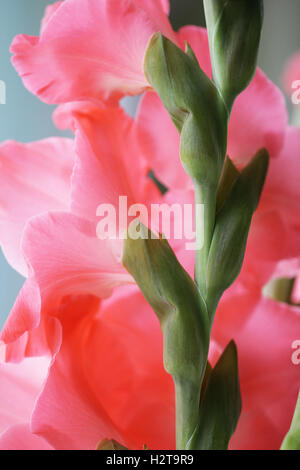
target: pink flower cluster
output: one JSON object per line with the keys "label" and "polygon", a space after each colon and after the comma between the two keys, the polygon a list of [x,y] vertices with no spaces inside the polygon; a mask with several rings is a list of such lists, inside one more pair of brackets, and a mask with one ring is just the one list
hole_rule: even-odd
{"label": "pink flower cluster", "polygon": [[[0,449],[94,449],[102,438],[113,438],[131,449],[141,449],[144,443],[151,449],[171,449],[175,448],[173,384],[162,365],[162,336],[157,319],[121,262],[122,242],[117,240],[99,240],[96,235],[96,210],[100,203],[118,204],[119,195],[126,195],[130,203],[176,202],[182,204],[193,201],[192,186],[179,161],[179,135],[155,92],[151,89],[143,74],[143,58],[151,35],[159,30],[183,49],[186,41],[191,45],[204,71],[211,76],[207,32],[203,29],[189,25],[174,33],[168,20],[169,0],[64,0],[48,7],[42,23],[40,37],[18,35],[12,43],[13,63],[27,88],[48,103],[59,104],[54,114],[56,126],[74,131],[74,139],[52,138],[27,144],[8,141],[0,145],[0,242],[8,262],[27,279],[1,333],[0,396]],[[258,70],[249,87],[236,101],[229,126],[228,154],[240,168],[262,147],[267,147],[271,158],[270,169],[262,199],[252,224],[243,269],[238,279],[221,300],[213,329],[210,360],[214,363],[229,341],[234,339],[238,347],[243,406],[241,418],[230,445],[231,449],[278,449],[290,424],[300,384],[300,369],[291,360],[293,342],[300,337],[300,308],[263,296],[263,287],[273,278],[294,277],[299,270],[300,200],[300,130],[288,126],[284,101],[280,91]],[[143,93],[136,119],[129,117],[118,103],[122,96]],[[193,273],[193,254],[184,250],[184,241],[175,240],[171,244],[188,273]],[[148,176],[150,169],[170,190],[162,196],[155,183]]]}

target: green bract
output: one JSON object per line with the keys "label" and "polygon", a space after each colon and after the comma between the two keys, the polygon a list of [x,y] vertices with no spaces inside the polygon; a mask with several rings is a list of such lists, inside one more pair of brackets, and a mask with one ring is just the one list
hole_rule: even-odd
{"label": "green bract", "polygon": [[181,145],[180,154],[183,165],[188,175],[198,184],[216,187],[222,168],[226,152],[227,138],[227,112],[222,99],[216,87],[201,69],[191,49],[187,46],[186,54],[168,39],[157,33],[152,38],[145,56],[144,67],[146,76],[150,84],[155,88],[181,135]]}
{"label": "green bract", "polygon": [[214,81],[223,96],[229,112],[237,95],[247,87],[255,72],[263,19],[263,0],[204,0],[205,13],[208,32]]}
{"label": "green bract", "polygon": [[234,281],[238,275],[241,269],[250,225],[253,214],[257,207],[267,172],[269,159],[267,151],[262,149],[243,170],[235,181],[223,205],[217,214],[213,236],[209,254],[206,274],[207,292],[207,301],[210,314],[212,315],[220,298],[223,293]]}
{"label": "green bract", "polygon": [[188,444],[186,449],[211,450],[227,450],[229,441],[236,428],[241,411],[241,400],[239,382],[237,353],[235,343],[231,342],[226,348],[215,367],[210,372],[202,399],[200,405],[198,423],[193,435]]}

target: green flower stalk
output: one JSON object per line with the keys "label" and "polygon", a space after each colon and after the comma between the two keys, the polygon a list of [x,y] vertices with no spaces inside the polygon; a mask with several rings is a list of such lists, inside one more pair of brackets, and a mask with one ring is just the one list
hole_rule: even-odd
{"label": "green flower stalk", "polygon": [[[234,342],[230,343],[213,369],[208,362],[210,333],[216,308],[223,293],[237,277],[242,266],[248,234],[253,214],[258,204],[268,168],[268,154],[262,148],[242,171],[237,170],[226,153],[229,116],[236,96],[245,89],[254,74],[262,21],[262,1],[253,0],[206,0],[205,8],[213,69],[213,81],[202,71],[192,50],[187,44],[185,52],[159,33],[153,35],[145,56],[144,67],[146,77],[161,99],[180,135],[180,156],[183,167],[194,183],[196,204],[204,204],[204,247],[195,253],[195,280],[192,280],[180,264],[166,240],[161,237],[155,237],[144,226],[140,226],[142,238],[133,240],[129,237],[124,243],[123,264],[132,275],[160,321],[164,342],[164,365],[167,372],[171,374],[175,385],[176,407],[176,449],[226,449],[237,424],[241,409],[241,401],[239,385],[237,352]],[[196,238],[202,236],[201,221],[196,219]]]}
{"label": "green flower stalk", "polygon": [[136,280],[138,285],[159,319],[164,338],[164,368],[173,378],[175,384],[177,433],[176,439],[178,447],[184,449],[194,430],[197,425],[201,386],[206,367],[209,344],[209,321],[206,306],[195,283],[179,263],[174,253],[165,239],[157,238],[145,227],[141,223],[140,230],[142,239],[134,240],[130,238],[130,228],[128,238],[124,244],[123,259],[124,265]]}
{"label": "green flower stalk", "polygon": [[[148,80],[158,93],[171,118],[181,135],[180,152],[181,161],[186,172],[194,182],[196,200],[196,204],[205,204],[204,247],[197,255],[200,261],[196,263],[196,278],[203,295],[205,290],[205,281],[204,270],[207,260],[214,223],[217,189],[225,158],[227,142],[227,112],[220,94],[215,86],[201,69],[190,47],[188,45],[185,53],[170,41],[158,33],[152,38],[145,57],[144,66],[146,76]],[[196,234],[200,225],[196,223]]]}

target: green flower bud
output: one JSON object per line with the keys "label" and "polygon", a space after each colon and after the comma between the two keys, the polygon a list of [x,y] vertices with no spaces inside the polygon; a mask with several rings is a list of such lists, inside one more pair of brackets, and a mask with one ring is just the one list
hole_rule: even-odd
{"label": "green flower bud", "polygon": [[261,150],[244,169],[236,180],[227,198],[222,207],[217,214],[215,226],[209,253],[206,276],[207,288],[207,300],[209,311],[213,314],[218,301],[223,293],[234,281],[238,275],[241,269],[245,251],[248,234],[253,214],[257,207],[263,187],[268,167],[268,154],[266,150]]}
{"label": "green flower bud", "polygon": [[235,98],[240,93],[248,86],[255,72],[263,19],[263,0],[204,0],[205,13],[208,32],[214,80],[222,95],[230,112]]}
{"label": "green flower bud", "polygon": [[294,415],[290,429],[283,442],[281,448],[281,450],[300,450],[300,393],[299,391],[298,399]]}
{"label": "green flower bud", "polygon": [[[205,370],[209,338],[208,317],[206,307],[193,280],[180,264],[166,239],[156,237],[144,225],[140,224],[139,230],[141,234],[141,238],[134,240],[130,238],[124,241],[123,258],[123,264],[136,281],[146,299],[153,309],[159,319],[164,336],[164,361],[167,372],[174,376],[179,376],[188,380],[200,381]],[[189,344],[189,349],[185,346]]]}
{"label": "green flower bud", "polygon": [[239,383],[237,351],[233,340],[227,347],[220,358],[214,369],[211,370],[207,380],[206,387],[201,400],[199,412],[198,424],[190,440],[187,445],[187,450],[191,449],[206,450],[227,450],[229,441],[235,430],[241,411],[241,397]]}
{"label": "green flower bud", "polygon": [[180,151],[182,163],[188,175],[198,184],[216,187],[223,165],[226,152],[227,138],[227,112],[223,101],[216,87],[201,69],[193,52],[188,45],[185,53],[169,40],[157,33],[152,38],[145,56],[144,66],[145,74],[150,84],[155,88],[181,135],[181,147]]}

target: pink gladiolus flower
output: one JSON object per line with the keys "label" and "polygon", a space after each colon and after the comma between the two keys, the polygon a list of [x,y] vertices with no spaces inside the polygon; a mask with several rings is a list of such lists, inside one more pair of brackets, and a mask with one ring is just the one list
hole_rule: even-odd
{"label": "pink gladiolus flower", "polygon": [[43,21],[40,38],[24,35],[17,36],[12,43],[11,51],[14,55],[12,61],[28,89],[48,103],[58,103],[85,99],[100,100],[117,100],[126,94],[139,94],[149,86],[143,74],[143,58],[150,37],[157,31],[161,31],[176,43],[176,36],[171,27],[167,16],[169,9],[168,0],[66,0],[56,4],[49,9]]}
{"label": "pink gladiolus flower", "polygon": [[[93,107],[82,108],[68,105],[67,110],[61,108],[58,116],[76,129],[77,159],[72,180],[72,209],[77,215],[62,213],[38,216],[30,220],[25,233],[23,245],[38,283],[27,282],[1,335],[7,342],[6,360],[13,360],[50,351],[54,358],[49,374],[35,407],[30,426],[34,436],[41,436],[54,448],[93,449],[102,438],[114,438],[130,448],[140,448],[146,442],[150,448],[174,448],[174,408],[171,378],[162,369],[162,338],[156,318],[136,287],[117,289],[110,299],[100,302],[94,297],[77,297],[78,293],[103,294],[105,284],[112,293],[112,280],[107,271],[99,284],[99,267],[107,253],[99,246],[94,231],[90,245],[87,238],[78,238],[86,233],[83,229],[89,221],[93,225],[98,200],[115,202],[117,195],[131,187],[130,182],[143,181],[143,171],[139,174],[139,162],[146,172],[147,166],[134,149],[137,143],[129,131],[134,122],[119,110],[106,110]],[[291,347],[299,321],[299,312],[297,308],[262,298],[261,291],[279,258],[286,255],[286,245],[274,244],[269,249],[270,237],[276,235],[278,216],[258,211],[252,230],[247,253],[249,258],[238,281],[225,295],[219,307],[212,336],[219,352],[232,338],[237,342],[240,353],[241,384],[244,407],[240,422],[231,443],[231,448],[278,448],[289,426],[299,385],[298,371],[291,361]],[[287,213],[289,197],[298,198],[297,185],[292,184],[296,172],[297,129],[287,131],[286,143],[277,159],[272,160],[270,176],[264,193],[278,195],[279,207],[284,207],[290,227],[295,222],[293,206]],[[147,188],[146,194],[158,194],[150,181],[144,178],[140,194]],[[120,179],[119,164],[126,164],[127,155],[131,155],[130,170]],[[84,275],[93,260],[96,285]],[[289,196],[285,197],[282,175],[290,181]],[[114,132],[115,119],[119,126],[130,124],[126,132]],[[124,176],[133,171],[134,178],[124,182]],[[265,256],[254,256],[260,245]],[[282,172],[282,160],[291,163],[284,166],[286,173]],[[107,259],[107,266],[112,269],[112,259]],[[63,387],[65,392],[56,394]],[[133,155],[136,167],[132,167]],[[41,310],[41,294],[44,302]],[[118,135],[122,142],[115,141]]]}

